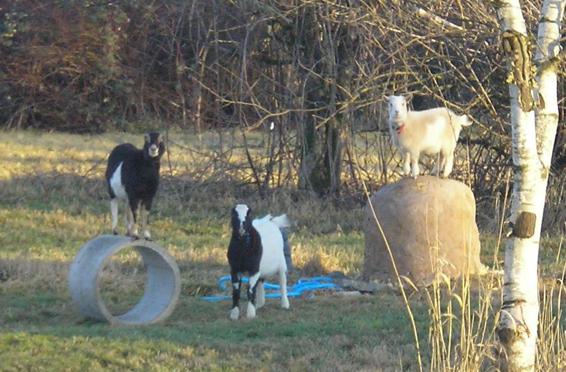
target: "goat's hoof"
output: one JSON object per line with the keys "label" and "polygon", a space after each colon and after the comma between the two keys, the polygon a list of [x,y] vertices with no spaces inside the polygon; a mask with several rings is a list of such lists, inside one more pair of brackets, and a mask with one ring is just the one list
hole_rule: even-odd
{"label": "goat's hoof", "polygon": [[125,235],[127,236],[133,240],[139,240],[139,235],[135,234],[129,234]]}
{"label": "goat's hoof", "polygon": [[254,305],[250,303],[248,303],[248,305],[246,315],[247,319],[252,319],[256,317],[256,310]]}
{"label": "goat's hoof", "polygon": [[284,309],[288,309],[290,308],[290,304],[288,298],[284,297],[286,298],[282,298],[281,303],[281,307]]}
{"label": "goat's hoof", "polygon": [[152,241],[154,240],[150,237],[144,237],[144,240],[152,242],[150,241]]}
{"label": "goat's hoof", "polygon": [[238,307],[234,307],[230,312],[230,319],[236,321],[234,320],[238,320],[239,316],[239,309]]}
{"label": "goat's hoof", "polygon": [[118,231],[117,230],[113,230],[112,233],[114,235],[119,235]]}

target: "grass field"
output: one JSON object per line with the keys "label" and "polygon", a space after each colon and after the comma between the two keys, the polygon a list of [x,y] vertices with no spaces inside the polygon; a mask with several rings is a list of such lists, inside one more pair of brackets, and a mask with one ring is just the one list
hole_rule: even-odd
{"label": "grass field", "polygon": [[[115,327],[83,319],[72,306],[67,289],[67,267],[82,244],[98,234],[110,232],[109,208],[103,178],[106,156],[115,144],[126,141],[140,145],[143,136],[131,134],[75,135],[28,132],[3,133],[0,148],[0,367],[1,371],[152,370],[310,370],[350,371],[355,370],[418,370],[415,342],[402,296],[392,290],[370,296],[346,297],[325,293],[291,299],[291,309],[285,312],[270,300],[254,321],[231,322],[228,318],[229,302],[207,303],[200,296],[218,292],[215,281],[228,270],[225,253],[229,238],[229,210],[238,200],[250,204],[257,214],[287,212],[297,224],[291,237],[295,263],[304,276],[339,271],[356,278],[360,273],[363,256],[363,235],[360,229],[361,203],[320,201],[306,193],[290,190],[275,191],[262,200],[244,181],[248,175],[242,166],[243,150],[223,151],[220,164],[218,147],[238,148],[240,137],[205,133],[199,138],[181,133],[171,134],[170,158],[164,159],[162,186],[156,200],[152,228],[154,239],[175,257],[181,269],[182,291],[177,309],[164,324],[141,327]],[[495,275],[409,293],[409,302],[415,317],[424,370],[493,370],[497,349],[493,326],[500,294],[501,278]],[[539,354],[540,369],[545,371],[566,369],[564,298],[564,288],[556,279],[564,277],[564,258],[561,236],[550,236],[543,239],[541,251],[541,300],[543,305]],[[105,291],[108,302],[117,309],[136,301],[144,274],[135,255],[118,256],[115,269],[105,271]],[[492,234],[482,236],[482,260],[490,266],[499,266],[502,255],[492,262],[497,240]],[[262,152],[262,137],[248,138],[255,152]],[[299,273],[293,273],[291,281],[297,280]]]}

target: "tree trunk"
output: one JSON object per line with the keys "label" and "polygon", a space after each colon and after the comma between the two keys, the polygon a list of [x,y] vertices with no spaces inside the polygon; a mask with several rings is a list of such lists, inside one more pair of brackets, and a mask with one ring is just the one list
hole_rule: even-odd
{"label": "tree trunk", "polygon": [[497,334],[506,352],[504,364],[509,371],[533,371],[535,367],[538,315],[538,254],[542,220],[553,145],[558,122],[557,87],[556,64],[551,63],[559,50],[559,31],[566,1],[545,0],[536,44],[541,48],[536,53],[538,93],[533,90],[535,77],[531,75],[532,67],[527,31],[519,0],[504,0],[495,3],[502,31],[503,45],[509,64],[509,89],[511,105],[512,147],[513,166],[515,171],[510,222],[513,229],[505,248],[503,300]]}
{"label": "tree trunk", "polygon": [[299,180],[299,187],[311,189],[320,194],[338,194],[340,190],[345,138],[347,134],[347,115],[341,106],[345,100],[344,91],[349,91],[351,83],[353,59],[352,41],[346,24],[341,24],[322,18],[330,16],[322,10],[317,11],[318,4],[305,9],[302,19],[301,35],[299,48],[305,53],[300,64],[308,67],[303,74],[305,82],[305,105],[306,111],[302,122],[301,161]]}
{"label": "tree trunk", "polygon": [[301,138],[300,144],[301,152],[301,161],[299,175],[299,187],[316,191],[322,193],[325,187],[325,183],[322,176],[321,159],[320,155],[322,151],[316,121],[317,110],[322,103],[323,80],[317,78],[322,74],[321,62],[321,51],[318,43],[317,20],[314,7],[307,7],[303,12],[302,17],[298,17],[296,21],[299,25],[300,35],[297,57],[302,65],[311,67],[311,69],[301,69],[304,82],[304,94],[303,99],[305,111],[302,115],[300,126]]}

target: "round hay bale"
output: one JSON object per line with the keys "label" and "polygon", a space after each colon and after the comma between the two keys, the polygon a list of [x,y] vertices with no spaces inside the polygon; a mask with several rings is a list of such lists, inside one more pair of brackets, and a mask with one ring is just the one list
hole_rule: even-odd
{"label": "round hay bale", "polygon": [[399,274],[408,277],[415,285],[428,285],[434,280],[436,274],[441,273],[454,278],[466,272],[473,274],[481,273],[483,267],[479,259],[480,249],[479,233],[475,220],[476,209],[474,195],[469,187],[458,181],[430,176],[421,176],[416,179],[406,178],[396,183],[385,185],[372,196],[370,200],[384,233],[380,232],[369,204],[365,206],[364,217],[365,251],[363,275],[368,279],[376,279],[397,282],[385,241],[389,244]]}
{"label": "round hay bale", "polygon": [[[81,313],[85,316],[119,325],[139,325],[155,323],[163,320],[171,314],[175,307],[179,297],[181,284],[179,269],[174,259],[155,243],[144,240],[133,240],[129,237],[110,235],[102,235],[84,244],[78,253],[70,267],[69,276],[69,288],[71,296]],[[135,306],[125,313],[120,315],[112,315],[102,299],[100,288],[101,273],[106,263],[114,254],[125,249],[134,249],[141,255],[147,274],[143,296]]]}

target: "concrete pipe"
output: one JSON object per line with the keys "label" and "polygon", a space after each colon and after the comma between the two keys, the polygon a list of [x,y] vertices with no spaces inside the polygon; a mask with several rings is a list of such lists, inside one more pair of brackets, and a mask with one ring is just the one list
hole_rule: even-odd
{"label": "concrete pipe", "polygon": [[[174,259],[156,244],[145,240],[133,240],[129,237],[110,235],[101,235],[85,244],[80,250],[71,265],[69,273],[69,287],[72,298],[82,314],[88,317],[120,325],[139,325],[155,323],[163,320],[171,314],[179,298],[181,283],[179,269]],[[122,249],[134,248],[141,256],[147,273],[143,297],[133,308],[121,315],[114,315],[108,310],[101,297],[100,287],[101,273],[105,265],[113,255]]]}

